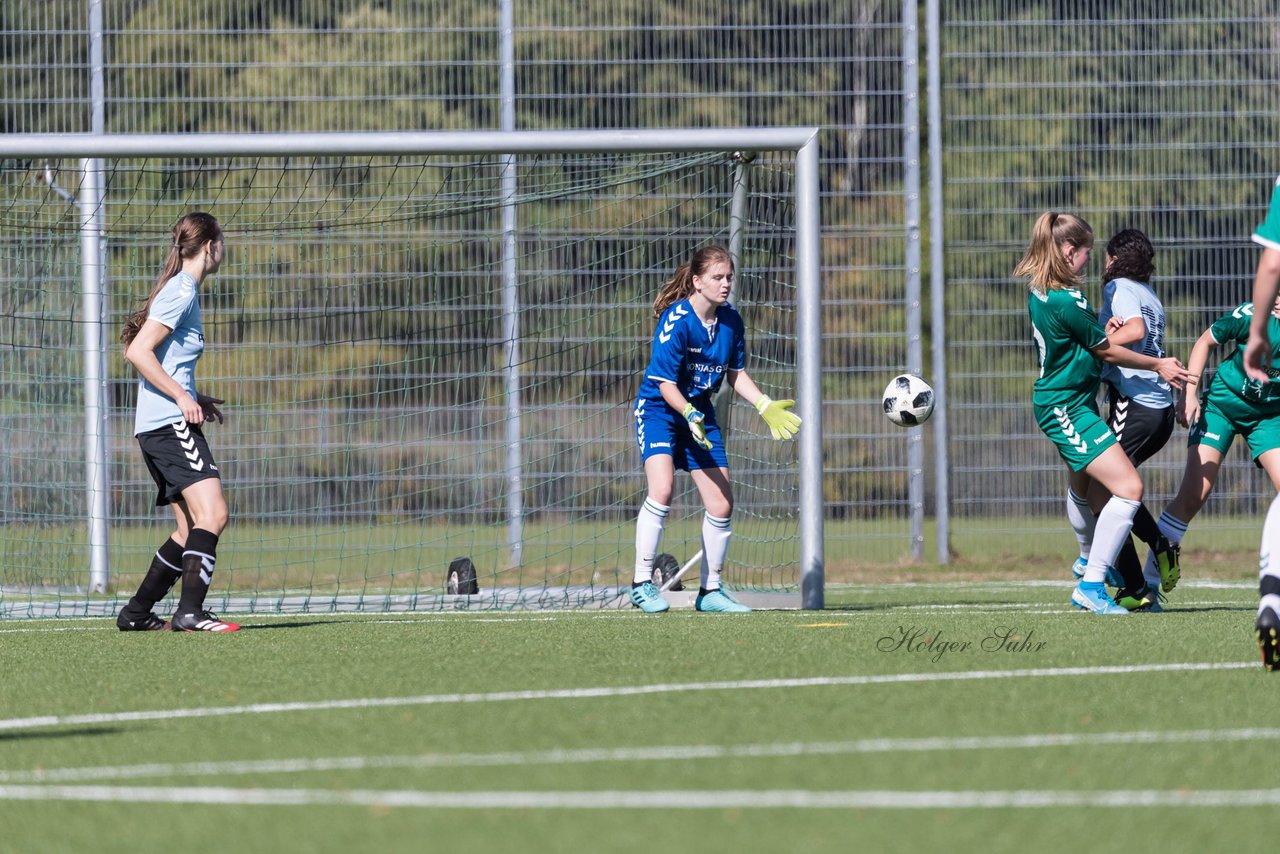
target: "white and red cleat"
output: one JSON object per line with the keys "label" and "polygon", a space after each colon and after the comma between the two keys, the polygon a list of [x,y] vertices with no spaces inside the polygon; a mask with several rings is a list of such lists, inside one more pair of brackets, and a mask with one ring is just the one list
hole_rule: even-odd
{"label": "white and red cleat", "polygon": [[238,624],[223,621],[209,611],[191,613],[174,613],[170,624],[172,631],[191,632],[233,632],[241,629]]}

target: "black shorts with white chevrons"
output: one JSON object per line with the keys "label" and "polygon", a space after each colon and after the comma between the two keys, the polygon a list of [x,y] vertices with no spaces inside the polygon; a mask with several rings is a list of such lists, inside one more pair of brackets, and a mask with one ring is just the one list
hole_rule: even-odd
{"label": "black shorts with white chevrons", "polygon": [[136,436],[148,469],[158,487],[156,506],[163,506],[180,499],[183,490],[201,480],[220,477],[216,463],[200,427],[181,420],[157,429],[141,433]]}
{"label": "black shorts with white chevrons", "polygon": [[1166,444],[1172,433],[1175,420],[1172,405],[1158,409],[1144,406],[1123,395],[1111,383],[1106,383],[1109,412],[1108,424],[1121,446],[1135,466],[1154,455]]}

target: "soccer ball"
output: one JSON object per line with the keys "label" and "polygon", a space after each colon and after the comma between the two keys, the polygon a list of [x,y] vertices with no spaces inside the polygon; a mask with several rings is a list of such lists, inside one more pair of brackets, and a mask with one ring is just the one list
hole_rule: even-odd
{"label": "soccer ball", "polygon": [[898,426],[912,426],[924,423],[932,415],[935,400],[933,388],[919,376],[912,374],[902,374],[894,378],[885,389],[883,397],[883,410],[887,418]]}

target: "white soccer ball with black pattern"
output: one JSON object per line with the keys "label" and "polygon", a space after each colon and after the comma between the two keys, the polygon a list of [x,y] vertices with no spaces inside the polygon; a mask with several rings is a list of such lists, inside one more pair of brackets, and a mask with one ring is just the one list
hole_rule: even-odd
{"label": "white soccer ball with black pattern", "polygon": [[935,396],[932,388],[922,377],[912,374],[903,374],[895,377],[887,386],[883,396],[883,410],[887,418],[898,426],[914,426],[924,423],[932,414],[935,402]]}

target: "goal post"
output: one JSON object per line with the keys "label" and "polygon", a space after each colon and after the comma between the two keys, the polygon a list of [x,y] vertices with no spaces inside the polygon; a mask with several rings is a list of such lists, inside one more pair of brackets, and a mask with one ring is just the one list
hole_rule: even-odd
{"label": "goal post", "polygon": [[[794,444],[774,444],[753,425],[728,441],[738,507],[728,582],[751,593],[792,592],[799,607],[823,607],[822,405],[817,130],[812,128],[689,130],[0,136],[0,346],[17,355],[0,378],[0,434],[14,450],[0,474],[0,618],[111,613],[132,591],[168,521],[152,504],[132,439],[132,374],[123,370],[116,342],[120,319],[150,290],[170,225],[190,209],[210,210],[229,234],[228,262],[201,296],[210,343],[199,370],[201,389],[227,393],[237,427],[210,435],[233,505],[228,547],[209,601],[229,611],[617,605],[630,572],[629,532],[643,484],[628,413],[652,331],[648,304],[663,279],[697,246],[715,239],[737,252],[750,369],[769,394],[793,394],[805,425]],[[444,568],[474,555],[479,594],[447,593]],[[684,561],[696,550],[696,532],[677,523],[662,544]],[[751,181],[742,181],[744,151],[757,156]],[[684,493],[680,511],[701,511],[696,493]],[[73,412],[85,436],[64,427]]]}

